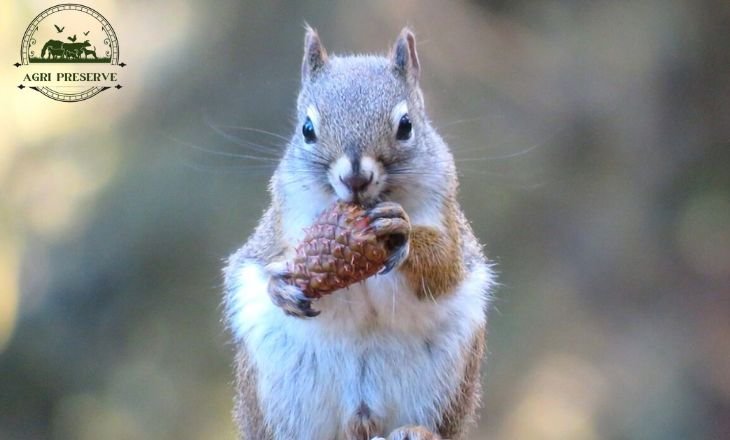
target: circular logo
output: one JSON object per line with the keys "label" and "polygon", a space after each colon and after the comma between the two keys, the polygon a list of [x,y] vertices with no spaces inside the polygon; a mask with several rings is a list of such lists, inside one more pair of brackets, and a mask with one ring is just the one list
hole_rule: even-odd
{"label": "circular logo", "polygon": [[49,8],[40,13],[29,25],[23,36],[20,53],[21,59],[15,66],[24,68],[25,74],[20,89],[27,88],[35,90],[52,99],[65,102],[74,102],[88,99],[112,87],[122,88],[118,81],[118,67],[125,67],[124,63],[119,63],[119,45],[117,37],[110,23],[98,12],[90,7],[78,4],[61,4]]}

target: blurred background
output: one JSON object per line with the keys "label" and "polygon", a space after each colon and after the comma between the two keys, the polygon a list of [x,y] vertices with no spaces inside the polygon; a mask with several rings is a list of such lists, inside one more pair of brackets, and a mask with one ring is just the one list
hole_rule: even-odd
{"label": "blurred background", "polygon": [[432,121],[451,145],[461,174],[461,202],[501,276],[490,320],[484,403],[480,425],[470,439],[730,439],[730,3],[720,0],[574,1],[301,1],[85,1],[112,22],[120,41],[123,88],[80,103],[58,103],[18,86],[17,55],[27,23],[54,2],[8,0],[0,6],[0,49],[3,55],[0,154],[0,439],[232,439],[232,348],[221,322],[221,270],[224,258],[245,241],[268,202],[266,184],[285,137],[292,133],[305,20],[317,28],[331,53],[386,52],[404,23],[416,29],[423,72],[422,83]]}

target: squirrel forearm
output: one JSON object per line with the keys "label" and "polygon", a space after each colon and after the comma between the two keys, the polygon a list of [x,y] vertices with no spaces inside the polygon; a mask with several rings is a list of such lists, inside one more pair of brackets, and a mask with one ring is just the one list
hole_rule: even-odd
{"label": "squirrel forearm", "polygon": [[450,226],[445,233],[435,228],[423,226],[414,226],[410,235],[410,249],[409,256],[402,266],[402,270],[411,286],[420,298],[434,298],[453,291],[456,286],[464,277],[464,271],[458,238]]}

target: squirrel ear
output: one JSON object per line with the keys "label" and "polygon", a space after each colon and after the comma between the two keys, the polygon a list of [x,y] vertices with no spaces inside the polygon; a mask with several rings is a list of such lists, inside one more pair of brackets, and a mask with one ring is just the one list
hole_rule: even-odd
{"label": "squirrel ear", "polygon": [[412,31],[408,27],[404,27],[401,32],[393,47],[391,55],[391,61],[395,70],[407,78],[415,82],[419,79],[420,67],[416,47],[415,37]]}
{"label": "squirrel ear", "polygon": [[317,31],[307,24],[304,44],[304,54],[302,66],[302,79],[305,80],[312,77],[325,66],[327,59],[327,54],[325,49],[321,42]]}

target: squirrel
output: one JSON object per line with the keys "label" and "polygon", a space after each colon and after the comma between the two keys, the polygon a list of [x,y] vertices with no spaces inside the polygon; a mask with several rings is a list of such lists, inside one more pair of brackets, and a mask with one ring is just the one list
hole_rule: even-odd
{"label": "squirrel", "polygon": [[[431,440],[463,438],[468,427],[473,424],[480,397],[480,367],[485,348],[487,312],[495,276],[457,201],[458,181],[452,153],[428,121],[419,84],[420,66],[413,31],[404,27],[388,56],[357,55],[329,56],[316,31],[307,25],[296,116],[298,125],[269,183],[271,203],[247,242],[229,258],[224,272],[225,320],[234,340],[236,389],[234,416],[241,437],[250,440],[391,439]],[[367,206],[371,224],[378,236],[394,238],[388,265],[392,270],[315,300],[285,281],[288,262],[305,231],[326,208],[339,200]]]}

